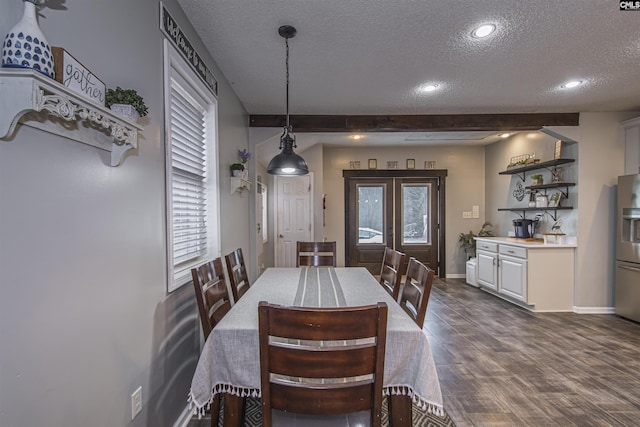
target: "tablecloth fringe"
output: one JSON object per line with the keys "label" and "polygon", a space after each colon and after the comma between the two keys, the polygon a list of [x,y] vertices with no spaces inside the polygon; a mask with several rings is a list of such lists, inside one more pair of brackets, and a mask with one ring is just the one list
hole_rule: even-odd
{"label": "tablecloth fringe", "polygon": [[[199,419],[205,414],[206,410],[209,410],[214,396],[221,393],[226,393],[242,397],[250,397],[257,398],[261,397],[260,390],[256,389],[244,388],[226,384],[215,384],[211,397],[204,405],[199,406],[195,400],[191,389],[188,396],[189,410],[193,409],[193,414],[198,415]],[[414,404],[427,413],[443,417],[444,413],[443,407],[437,404],[425,400],[414,392],[411,386],[396,386],[384,387],[383,392],[383,396],[399,395],[409,396]]]}
{"label": "tablecloth fringe", "polygon": [[444,411],[443,407],[439,405],[425,400],[421,397],[415,393],[411,386],[396,386],[384,387],[383,392],[384,396],[396,395],[400,395],[409,396],[414,404],[427,413],[432,414],[443,417],[444,415]]}

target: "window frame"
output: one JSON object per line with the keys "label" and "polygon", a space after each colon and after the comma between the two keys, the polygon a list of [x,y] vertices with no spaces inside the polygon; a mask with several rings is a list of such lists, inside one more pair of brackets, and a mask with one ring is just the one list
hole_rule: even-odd
{"label": "window frame", "polygon": [[[190,269],[210,259],[220,256],[221,250],[220,221],[218,147],[218,101],[215,97],[174,47],[165,38],[164,43],[164,97],[165,149],[165,176],[166,222],[167,276],[167,292],[172,292],[191,281]],[[205,212],[207,236],[206,252],[197,258],[188,261],[178,266],[174,266],[173,222],[172,161],[171,128],[171,92],[173,80],[177,80],[182,88],[192,97],[198,101],[206,112],[204,117],[205,129]]]}

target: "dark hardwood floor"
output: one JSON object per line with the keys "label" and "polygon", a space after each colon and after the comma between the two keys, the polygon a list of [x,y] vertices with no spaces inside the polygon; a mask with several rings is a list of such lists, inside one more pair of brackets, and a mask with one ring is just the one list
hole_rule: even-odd
{"label": "dark hardwood floor", "polygon": [[437,366],[446,411],[458,427],[473,426],[640,426],[640,325],[613,315],[580,315],[572,313],[532,313],[456,280],[434,281],[425,326]]}

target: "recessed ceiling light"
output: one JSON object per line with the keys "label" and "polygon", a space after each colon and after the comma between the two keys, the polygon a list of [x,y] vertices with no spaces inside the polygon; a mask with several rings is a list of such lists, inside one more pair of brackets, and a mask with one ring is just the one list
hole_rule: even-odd
{"label": "recessed ceiling light", "polygon": [[561,85],[562,88],[569,89],[574,88],[582,84],[584,82],[581,80],[571,80]]}
{"label": "recessed ceiling light", "polygon": [[478,38],[484,38],[488,36],[493,33],[496,29],[496,26],[493,24],[485,24],[478,27],[472,31],[472,33],[473,37]]}
{"label": "recessed ceiling light", "polygon": [[363,138],[363,135],[359,135],[358,134],[354,135],[351,135],[350,138],[354,140],[359,140]]}
{"label": "recessed ceiling light", "polygon": [[507,138],[512,134],[508,133],[503,133],[499,135],[501,138]]}
{"label": "recessed ceiling light", "polygon": [[434,84],[429,84],[427,85],[426,85],[421,88],[423,92],[431,92],[435,91],[438,87],[438,85]]}

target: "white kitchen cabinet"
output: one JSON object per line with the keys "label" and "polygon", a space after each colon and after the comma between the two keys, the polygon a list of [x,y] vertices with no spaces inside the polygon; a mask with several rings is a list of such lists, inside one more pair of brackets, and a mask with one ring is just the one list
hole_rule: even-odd
{"label": "white kitchen cabinet", "polygon": [[507,256],[501,254],[498,258],[498,281],[499,285],[498,292],[507,296],[526,302],[527,296],[527,263],[526,259],[518,258]]}
{"label": "white kitchen cabinet", "polygon": [[483,238],[483,240],[477,240],[478,282],[481,288],[495,295],[534,311],[573,311],[574,261],[575,245],[546,244],[537,242],[524,242],[520,239],[504,238]]}
{"label": "white kitchen cabinet", "polygon": [[480,286],[496,291],[498,290],[497,253],[498,249],[498,245],[493,243],[477,241],[476,247],[477,249],[477,281]]}

